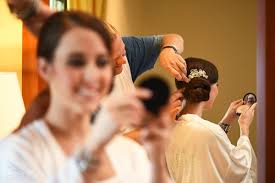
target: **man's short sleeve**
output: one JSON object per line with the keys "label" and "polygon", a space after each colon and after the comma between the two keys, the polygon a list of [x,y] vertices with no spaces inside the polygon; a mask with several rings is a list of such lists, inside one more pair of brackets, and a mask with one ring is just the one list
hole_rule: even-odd
{"label": "man's short sleeve", "polygon": [[162,36],[148,36],[144,37],[124,37],[122,38],[126,48],[126,54],[130,67],[133,81],[135,81],[138,76],[144,72],[152,68],[154,65],[158,57],[161,50],[162,38]]}

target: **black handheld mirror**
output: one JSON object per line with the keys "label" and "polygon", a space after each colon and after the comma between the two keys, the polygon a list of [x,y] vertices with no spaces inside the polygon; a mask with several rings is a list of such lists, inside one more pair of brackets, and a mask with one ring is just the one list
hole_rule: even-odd
{"label": "black handheld mirror", "polygon": [[248,93],[246,94],[245,94],[243,98],[244,104],[252,105],[257,102],[257,98],[255,94],[253,93]]}
{"label": "black handheld mirror", "polygon": [[250,106],[257,102],[257,98],[255,94],[250,92],[251,93],[246,93],[243,98],[243,105],[239,106],[236,111],[236,114],[240,116],[243,112],[247,110]]}
{"label": "black handheld mirror", "polygon": [[170,88],[168,84],[162,78],[155,76],[153,76],[143,81],[138,85],[141,87],[146,88],[152,91],[152,97],[149,99],[147,99],[143,100],[144,106],[145,104],[146,109],[156,115],[160,112],[161,107],[165,106],[168,103],[170,94]]}

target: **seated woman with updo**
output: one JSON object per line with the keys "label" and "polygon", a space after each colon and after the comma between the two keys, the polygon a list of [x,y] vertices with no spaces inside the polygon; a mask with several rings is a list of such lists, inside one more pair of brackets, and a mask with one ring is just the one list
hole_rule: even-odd
{"label": "seated woman with updo", "polygon": [[[106,27],[100,20],[86,13],[72,11],[55,13],[46,20],[40,32],[37,49],[38,63],[38,70],[40,75],[48,84],[49,94],[41,94],[41,103],[48,102],[38,113],[32,115],[41,117],[20,129],[0,142],[0,183],[89,183],[93,182],[108,183],[126,183],[130,182],[155,183],[167,182],[168,178],[166,172],[164,153],[159,150],[164,148],[165,134],[165,113],[152,119],[150,128],[157,133],[147,133],[151,136],[143,137],[152,151],[147,151],[151,158],[150,162],[143,147],[125,137],[118,135],[121,125],[142,125],[142,119],[147,115],[141,99],[148,99],[151,95],[150,91],[143,89],[138,89],[120,98],[104,101],[105,106],[92,126],[90,122],[91,114],[97,110],[104,97],[110,93],[114,74],[114,67],[111,57],[112,43],[110,34]],[[130,119],[124,116],[131,116]],[[163,126],[160,130],[158,126]]]}
{"label": "seated woman with updo", "polygon": [[[244,183],[256,182],[256,158],[249,139],[249,129],[253,119],[256,103],[252,106],[240,116],[238,120],[240,128],[240,136],[236,146],[232,145],[224,130],[219,125],[202,118],[203,112],[212,108],[212,106],[218,93],[218,72],[215,65],[206,60],[198,58],[186,58],[187,68],[187,75],[191,82],[186,83],[181,81],[176,81],[177,88],[183,90],[183,97],[186,103],[178,115],[178,119],[172,131],[166,152],[166,159],[169,171],[176,183],[233,183],[246,182]],[[238,100],[231,104],[228,111],[225,116],[229,119],[228,115],[237,118],[236,111],[236,107],[231,106],[241,105],[242,101]]]}

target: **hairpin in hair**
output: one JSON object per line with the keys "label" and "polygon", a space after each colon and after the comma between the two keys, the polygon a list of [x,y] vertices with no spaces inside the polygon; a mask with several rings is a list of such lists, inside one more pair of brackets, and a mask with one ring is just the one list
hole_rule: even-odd
{"label": "hairpin in hair", "polygon": [[199,70],[197,69],[192,69],[191,68],[190,73],[188,76],[189,79],[198,78],[198,77],[202,77],[206,79],[208,78],[208,76],[204,70],[200,69]]}

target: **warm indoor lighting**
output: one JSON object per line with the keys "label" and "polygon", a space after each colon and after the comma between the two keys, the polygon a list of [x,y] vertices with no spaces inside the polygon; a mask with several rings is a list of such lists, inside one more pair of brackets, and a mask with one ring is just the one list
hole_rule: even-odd
{"label": "warm indoor lighting", "polygon": [[21,90],[18,81],[17,76],[15,72],[0,72],[0,138],[2,138],[6,136],[11,132],[18,126],[23,115],[25,111]]}

